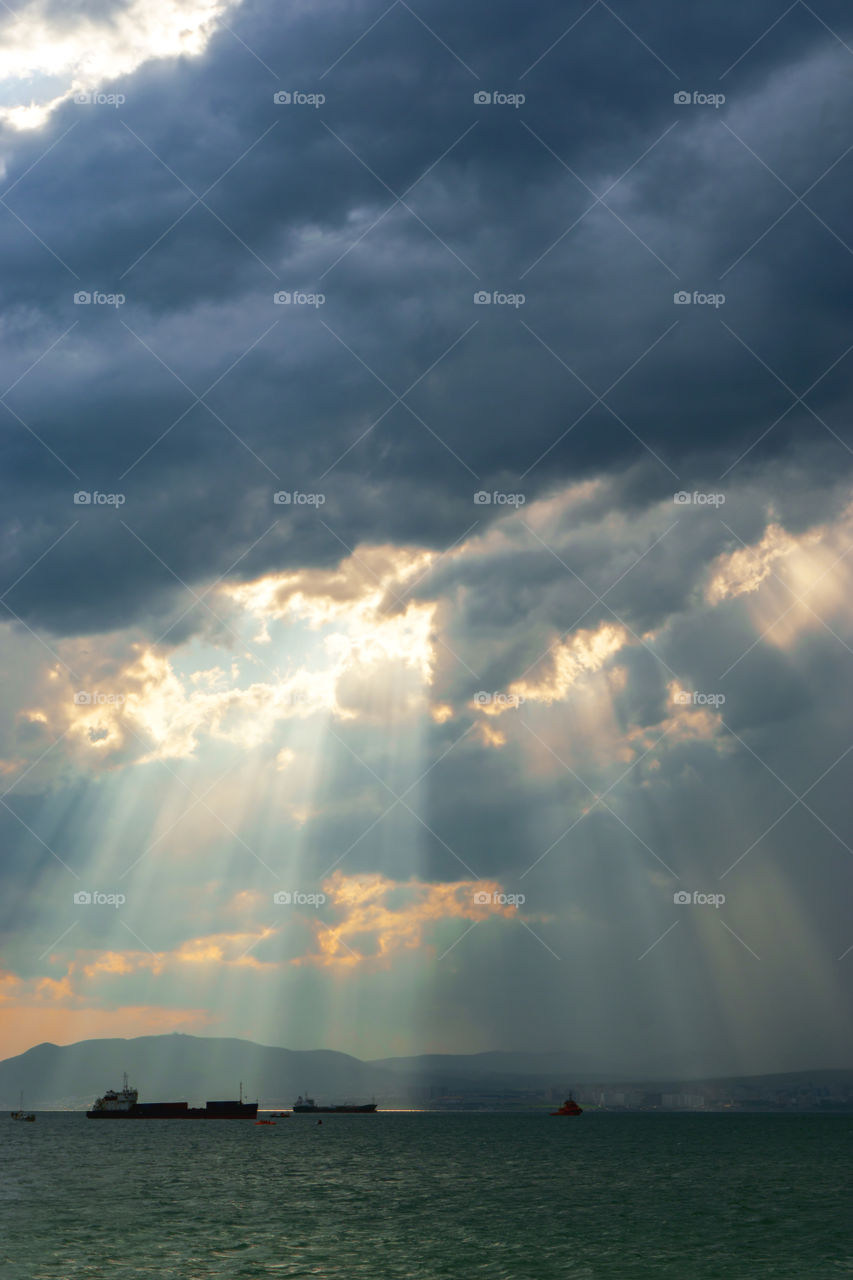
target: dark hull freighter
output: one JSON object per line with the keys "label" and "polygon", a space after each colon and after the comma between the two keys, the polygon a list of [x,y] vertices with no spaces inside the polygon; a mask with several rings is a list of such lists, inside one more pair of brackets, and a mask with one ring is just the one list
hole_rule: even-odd
{"label": "dark hull freighter", "polygon": [[138,1103],[138,1090],[128,1087],[126,1074],[121,1092],[110,1090],[96,1100],[91,1110],[86,1112],[89,1119],[165,1119],[169,1118],[208,1119],[257,1119],[258,1103],[242,1102],[242,1085],[240,1100],[208,1101],[205,1107],[189,1107],[186,1102],[150,1103]]}
{"label": "dark hull freighter", "polygon": [[294,1113],[323,1114],[358,1114],[375,1113],[377,1109],[377,1103],[372,1103],[359,1105],[355,1104],[344,1104],[320,1106],[311,1098],[300,1096],[291,1108]]}

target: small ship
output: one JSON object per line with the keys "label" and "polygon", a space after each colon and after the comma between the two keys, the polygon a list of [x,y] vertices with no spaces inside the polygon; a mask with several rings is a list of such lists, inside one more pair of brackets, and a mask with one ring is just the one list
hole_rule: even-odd
{"label": "small ship", "polygon": [[557,1111],[551,1112],[550,1115],[555,1116],[578,1116],[582,1114],[582,1109],[574,1099],[571,1092],[568,1097]]}
{"label": "small ship", "polygon": [[10,1119],[18,1121],[35,1122],[36,1118],[35,1114],[31,1112],[25,1112],[23,1104],[23,1091],[21,1091],[20,1098],[19,1109],[15,1111],[10,1112]]}
{"label": "small ship", "polygon": [[92,1109],[86,1112],[89,1119],[113,1118],[144,1119],[188,1118],[195,1119],[257,1119],[258,1103],[242,1102],[242,1083],[239,1100],[208,1101],[204,1107],[191,1107],[185,1102],[139,1103],[138,1091],[128,1086],[128,1080],[126,1072],[123,1078],[123,1087],[121,1091],[109,1090],[94,1102]]}
{"label": "small ship", "polygon": [[320,1106],[311,1098],[306,1095],[304,1098],[300,1095],[292,1107],[293,1113],[323,1114],[328,1113],[375,1113],[378,1105],[374,1102],[360,1105],[352,1104],[344,1104]]}

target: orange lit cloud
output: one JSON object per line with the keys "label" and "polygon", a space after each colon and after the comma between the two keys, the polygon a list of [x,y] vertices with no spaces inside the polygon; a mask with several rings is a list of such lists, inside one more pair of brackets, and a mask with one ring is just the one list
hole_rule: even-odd
{"label": "orange lit cloud", "polygon": [[321,626],[331,621],[350,618],[354,609],[361,618],[387,615],[404,606],[403,596],[436,559],[436,554],[420,548],[384,545],[361,547],[333,569],[305,569],[269,575],[255,581],[239,585],[223,584],[218,592],[259,618],[278,618],[297,617],[306,619],[314,626]]}
{"label": "orange lit cloud", "polygon": [[[629,642],[629,631],[623,626],[603,622],[596,630],[577,630],[554,645],[538,664],[533,672],[510,683],[505,693],[478,694],[469,705],[473,709],[491,717],[499,716],[511,710],[516,710],[528,702],[548,705],[564,700],[579,682],[601,670],[610,658]],[[480,738],[486,746],[502,746],[506,740],[504,735],[481,725]]]}
{"label": "orange lit cloud", "polygon": [[[405,548],[367,547],[343,560],[337,569],[277,574],[237,586],[220,586],[216,593],[233,635],[260,624],[264,633],[252,642],[269,641],[268,624],[324,629],[309,659],[299,666],[290,666],[285,652],[264,650],[270,661],[249,650],[237,660],[186,671],[184,651],[142,644],[123,634],[58,642],[59,661],[44,672],[40,703],[18,713],[27,724],[43,729],[46,737],[66,736],[66,748],[84,765],[99,767],[193,757],[204,737],[249,749],[269,741],[280,723],[318,715],[382,721],[427,708],[426,692],[432,680],[434,603],[402,599],[435,558],[434,553]],[[290,758],[286,752],[278,757],[278,768],[286,768]],[[69,688],[68,669],[77,672],[76,687]],[[6,770],[14,774],[18,762],[9,759]]]}
{"label": "orange lit cloud", "polygon": [[[202,966],[206,965],[248,967],[257,969],[268,967],[249,953],[253,948],[277,931],[271,927],[265,926],[252,931],[212,934],[186,940],[172,950],[159,952],[139,951],[106,951],[89,961],[81,957],[71,965],[69,972],[73,973],[76,968],[89,979],[105,976],[124,976],[147,970],[157,976],[167,971],[174,973],[182,965]],[[246,898],[252,897],[247,893],[239,896]]]}
{"label": "orange lit cloud", "polygon": [[747,598],[752,622],[763,641],[788,650],[805,631],[832,630],[831,620],[848,609],[853,579],[853,565],[848,554],[853,543],[853,507],[849,507],[840,519],[829,525],[817,525],[800,534],[792,535],[776,523],[769,524],[758,542],[717,558],[712,568],[706,591],[706,600],[714,605],[742,596]]}
{"label": "orange lit cloud", "polygon": [[801,545],[809,545],[818,540],[819,535],[813,533],[802,539],[801,544],[779,525],[774,523],[767,526],[765,533],[758,543],[740,548],[731,553],[719,556],[713,567],[710,581],[706,589],[706,597],[709,602],[715,604],[729,598],[756,591],[773,570],[774,562],[790,555]]}
{"label": "orange lit cloud", "polygon": [[322,885],[339,918],[334,924],[312,921],[315,951],[292,960],[291,964],[350,969],[358,967],[387,968],[394,955],[428,946],[426,935],[429,928],[444,920],[456,918],[480,922],[496,915],[512,919],[518,907],[500,901],[501,886],[495,881],[473,880],[432,884],[415,880],[397,882],[379,873],[357,876],[336,872]]}

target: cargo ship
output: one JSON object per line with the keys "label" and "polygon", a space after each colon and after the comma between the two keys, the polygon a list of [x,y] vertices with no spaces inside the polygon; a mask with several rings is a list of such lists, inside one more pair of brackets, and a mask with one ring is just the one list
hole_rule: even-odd
{"label": "cargo ship", "polygon": [[375,1113],[378,1105],[374,1102],[360,1105],[352,1104],[344,1104],[320,1106],[311,1098],[307,1096],[303,1098],[300,1094],[292,1108],[293,1113],[325,1114],[329,1113],[350,1114]]}
{"label": "cargo ship", "polygon": [[122,1091],[109,1090],[94,1102],[92,1109],[87,1111],[87,1117],[91,1119],[109,1118],[148,1119],[184,1118],[195,1119],[257,1119],[258,1103],[243,1102],[241,1084],[239,1100],[208,1101],[204,1107],[189,1107],[187,1102],[144,1103],[138,1102],[138,1091],[130,1086],[125,1072]]}

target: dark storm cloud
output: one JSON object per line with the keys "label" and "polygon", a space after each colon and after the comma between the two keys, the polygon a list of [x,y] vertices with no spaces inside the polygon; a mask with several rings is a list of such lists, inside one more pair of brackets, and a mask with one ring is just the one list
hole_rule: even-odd
{"label": "dark storm cloud", "polygon": [[[719,79],[776,17],[770,6],[665,15],[646,4],[627,19],[648,50],[601,5],[527,72],[584,8],[537,15],[435,6],[423,15],[457,59],[401,5],[328,71],[376,15],[364,8],[339,12],[332,35],[326,15],[241,7],[229,24],[270,70],[224,30],[199,60],[146,64],[122,85],[123,109],[67,104],[40,133],[7,136],[9,208],[2,226],[8,264],[3,286],[8,352],[3,369],[7,495],[9,585],[79,516],[81,521],[8,596],[16,614],[62,633],[137,621],[156,629],[188,584],[228,571],[282,511],[271,504],[277,488],[325,491],[324,528],[310,513],[292,511],[239,562],[243,575],[295,563],[331,563],[357,541],[414,541],[445,547],[474,520],[473,491],[498,485],[537,493],[584,474],[642,463],[650,498],[727,468],[780,417],[749,463],[767,451],[832,439],[760,360],[799,394],[844,353],[842,287],[852,268],[842,238],[845,159],[806,197],[827,226],[798,206],[721,283],[720,276],[794,199],[725,125],[799,193],[836,163],[848,144],[849,54],[801,8]],[[808,401],[843,438],[850,366],[842,359]],[[75,489],[125,493],[122,511],[73,508]],[[302,288],[327,295],[319,309],[275,306],[274,290]],[[675,89],[722,90],[726,107],[674,106]],[[675,289],[726,292],[726,307],[673,306]],[[524,109],[472,103],[479,88],[527,94]],[[474,306],[478,288],[526,294],[524,307]],[[124,307],[74,306],[77,289],[125,293]],[[272,103],[279,88],[327,94],[323,108]],[[602,206],[581,217],[594,199],[564,165],[600,193],[638,161]],[[432,170],[371,231],[367,228],[436,161]],[[837,5],[822,8],[825,23],[844,26]],[[112,520],[118,514],[150,550]],[[605,408],[594,400],[616,381]],[[546,253],[571,222],[579,226]]]}

